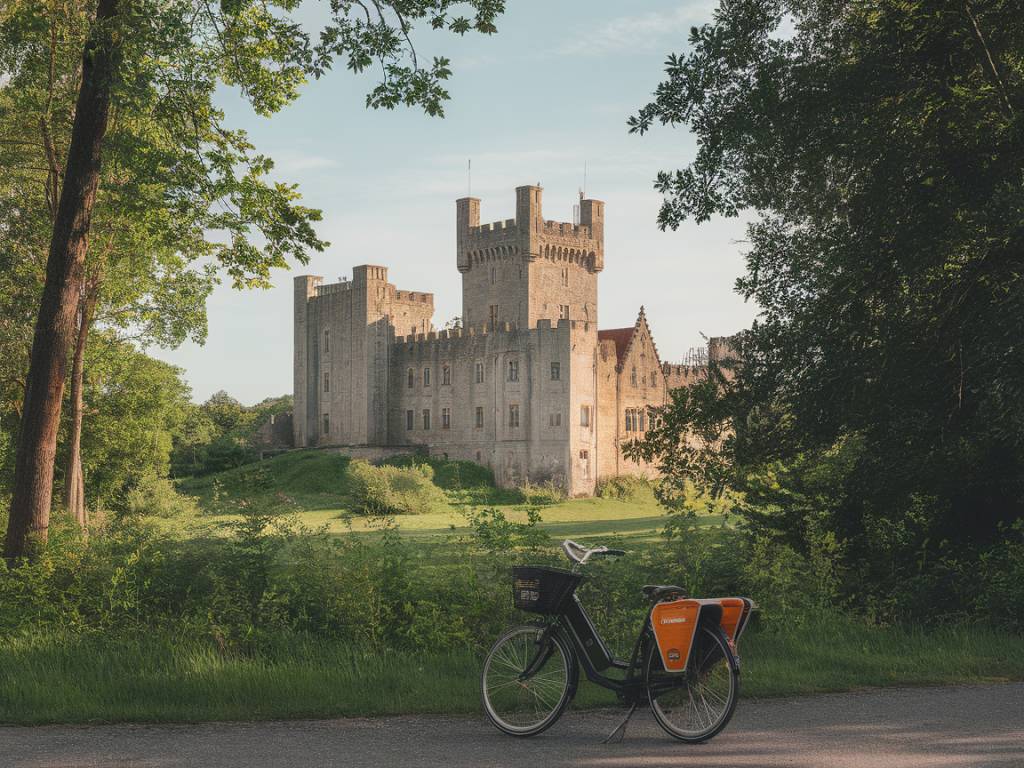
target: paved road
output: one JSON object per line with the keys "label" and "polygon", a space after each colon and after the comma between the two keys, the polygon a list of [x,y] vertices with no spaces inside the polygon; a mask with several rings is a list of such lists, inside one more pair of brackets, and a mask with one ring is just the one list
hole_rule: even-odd
{"label": "paved road", "polygon": [[339,766],[346,768],[416,768],[423,765],[451,768],[531,767],[632,768],[643,766],[793,766],[799,768],[949,768],[1024,766],[1024,683],[984,686],[890,690],[778,700],[742,701],[728,730],[706,745],[688,746],[672,741],[660,731],[649,712],[638,711],[622,744],[604,746],[599,743],[622,715],[616,711],[569,713],[544,735],[524,740],[503,736],[479,718],[403,717],[381,719],[158,726],[0,727],[0,765],[12,768],[300,768]]}

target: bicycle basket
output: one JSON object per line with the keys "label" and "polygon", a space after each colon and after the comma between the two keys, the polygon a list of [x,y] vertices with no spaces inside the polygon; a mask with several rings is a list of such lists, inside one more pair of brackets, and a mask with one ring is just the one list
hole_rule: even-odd
{"label": "bicycle basket", "polygon": [[513,571],[514,590],[513,595],[515,607],[519,609],[542,614],[551,614],[560,612],[568,603],[582,576],[563,569],[541,566],[514,566]]}

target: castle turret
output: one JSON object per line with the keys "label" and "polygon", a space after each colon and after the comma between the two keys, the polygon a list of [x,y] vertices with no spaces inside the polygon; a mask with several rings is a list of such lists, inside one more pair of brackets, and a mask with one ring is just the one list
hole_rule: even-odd
{"label": "castle turret", "polygon": [[597,200],[581,200],[579,224],[544,220],[542,208],[542,189],[538,184],[516,187],[516,218],[479,225],[479,199],[463,198],[457,201],[457,266],[463,277],[463,322],[468,328],[508,323],[523,328],[534,328],[539,319],[569,319],[597,323],[597,275],[603,268],[604,226],[604,204]]}

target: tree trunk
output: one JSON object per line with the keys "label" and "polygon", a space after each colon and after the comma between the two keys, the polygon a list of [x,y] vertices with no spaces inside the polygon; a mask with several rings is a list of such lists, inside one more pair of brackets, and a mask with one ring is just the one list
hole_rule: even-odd
{"label": "tree trunk", "polygon": [[49,522],[55,452],[68,354],[74,332],[80,282],[101,165],[101,150],[107,127],[113,77],[118,50],[112,20],[117,14],[118,0],[99,0],[95,20],[84,49],[82,77],[63,183],[48,256],[45,284],[34,334],[22,417],[17,445],[14,484],[3,556],[12,561],[33,553],[36,547],[45,544]]}
{"label": "tree trunk", "polygon": [[70,391],[70,401],[71,413],[69,435],[69,446],[65,476],[64,505],[66,509],[82,530],[86,530],[87,522],[85,515],[84,482],[81,461],[81,436],[83,420],[84,355],[98,291],[93,281],[87,282],[81,293],[78,317],[78,330],[72,368]]}

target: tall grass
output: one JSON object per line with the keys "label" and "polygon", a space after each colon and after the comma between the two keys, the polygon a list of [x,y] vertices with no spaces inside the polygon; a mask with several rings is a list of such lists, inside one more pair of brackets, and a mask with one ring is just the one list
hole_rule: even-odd
{"label": "tall grass", "polygon": [[[214,643],[153,632],[137,637],[27,635],[0,641],[0,722],[26,724],[61,722],[246,720],[381,715],[407,713],[473,714],[479,711],[477,680],[482,652],[375,651],[336,641],[283,633],[268,639],[257,654],[245,654],[219,649]],[[841,616],[826,614],[813,626],[750,633],[740,641],[743,695],[761,697],[835,691],[872,686],[983,682],[1024,678],[1022,638],[990,629],[959,627],[931,630],[871,627]],[[584,681],[575,699],[575,707],[613,706],[613,694]]]}

